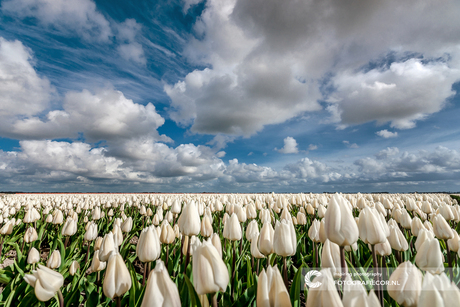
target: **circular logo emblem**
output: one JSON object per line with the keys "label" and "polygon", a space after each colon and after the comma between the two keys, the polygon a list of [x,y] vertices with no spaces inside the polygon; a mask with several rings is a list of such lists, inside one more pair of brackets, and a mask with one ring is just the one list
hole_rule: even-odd
{"label": "circular logo emblem", "polygon": [[321,272],[314,270],[310,270],[305,276],[305,285],[309,287],[310,288],[316,288],[320,286],[321,286],[322,283],[320,282],[314,282],[316,283],[311,282],[311,278],[312,276],[316,276],[318,277],[322,275]]}

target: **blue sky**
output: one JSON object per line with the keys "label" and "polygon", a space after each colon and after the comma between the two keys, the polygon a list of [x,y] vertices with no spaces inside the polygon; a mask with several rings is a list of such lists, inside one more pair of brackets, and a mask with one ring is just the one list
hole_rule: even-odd
{"label": "blue sky", "polygon": [[339,0],[282,2],[278,0],[145,1],[39,0],[0,0],[0,190],[34,191],[281,192],[365,192],[460,191],[460,129],[457,123],[460,105],[460,2],[447,0],[442,7],[435,0],[413,1],[355,1],[351,4]]}

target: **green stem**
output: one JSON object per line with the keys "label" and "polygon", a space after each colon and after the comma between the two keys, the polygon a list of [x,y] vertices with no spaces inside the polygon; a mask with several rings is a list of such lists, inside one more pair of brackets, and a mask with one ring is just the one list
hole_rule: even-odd
{"label": "green stem", "polygon": [[233,247],[233,251],[232,268],[232,276],[231,285],[232,291],[231,298],[232,296],[232,301],[234,301],[234,283],[236,272],[235,273],[236,255],[236,246],[235,246],[232,241],[231,246]]}
{"label": "green stem", "polygon": [[65,306],[64,303],[64,299],[61,291],[59,289],[58,291],[57,295],[58,293],[59,305],[60,307],[64,307]]}

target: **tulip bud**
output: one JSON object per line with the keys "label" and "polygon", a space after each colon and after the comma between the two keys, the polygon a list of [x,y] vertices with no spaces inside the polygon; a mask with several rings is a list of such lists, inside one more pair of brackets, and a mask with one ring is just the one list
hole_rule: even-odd
{"label": "tulip bud", "polygon": [[92,220],[98,220],[102,217],[101,215],[101,211],[100,207],[96,207],[92,210],[91,214],[92,218]]}
{"label": "tulip bud", "polygon": [[321,241],[319,236],[320,228],[320,223],[317,219],[313,220],[312,224],[309,229],[308,231],[308,235],[311,240],[316,243],[322,242]]}
{"label": "tulip bud", "polygon": [[328,208],[324,218],[325,222],[325,229],[327,238],[332,242],[340,246],[344,246],[351,245],[357,241],[359,234],[358,226],[354,220],[351,209],[344,198],[338,194],[335,194],[331,199],[328,205]]}
{"label": "tulip bud", "polygon": [[200,217],[194,201],[192,201],[184,207],[178,221],[179,226],[180,230],[183,234],[187,236],[198,235],[200,232]]}
{"label": "tulip bud", "polygon": [[343,289],[343,307],[354,307],[381,306],[379,300],[375,294],[374,290],[371,290],[368,296],[366,290],[362,284],[353,282],[349,275],[347,275],[344,285]]}
{"label": "tulip bud", "polygon": [[237,216],[239,222],[242,223],[246,222],[247,218],[246,212],[244,207],[239,206],[235,206],[235,208],[234,212]]}
{"label": "tulip bud", "polygon": [[314,214],[315,216],[315,211],[314,207],[310,204],[308,204],[306,208],[307,215],[308,214],[313,216]]}
{"label": "tulip bud", "polygon": [[61,211],[59,210],[57,210],[53,212],[54,217],[53,218],[52,223],[56,225],[56,224],[60,224],[59,225],[63,223],[63,215]]}
{"label": "tulip bud", "polygon": [[47,223],[52,223],[53,219],[53,216],[50,214],[49,213],[45,221]]}
{"label": "tulip bud", "polygon": [[408,248],[408,243],[404,235],[399,228],[400,227],[390,226],[390,234],[388,238],[388,240],[392,248],[398,251],[406,251]]}
{"label": "tulip bud", "polygon": [[95,240],[94,247],[94,251],[96,251],[100,249],[103,239],[102,237],[97,237]]}
{"label": "tulip bud", "polygon": [[443,216],[438,214],[434,216],[432,220],[433,224],[433,229],[435,236],[439,239],[443,240],[447,240],[453,238],[453,232],[451,228]]}
{"label": "tulip bud", "polygon": [[459,248],[460,238],[457,232],[455,231],[453,231],[453,235],[454,235],[452,239],[447,240],[447,243],[449,247],[450,251],[454,252],[458,252]]}
{"label": "tulip bud", "polygon": [[340,249],[338,245],[328,240],[326,240],[323,246],[321,256],[321,262],[322,268],[327,268],[331,269],[331,274],[336,278],[341,277],[342,270],[341,265],[340,253]]}
{"label": "tulip bud", "polygon": [[449,221],[454,219],[454,215],[450,206],[444,203],[444,204],[440,206],[438,210],[439,214],[443,216],[446,221]]}
{"label": "tulip bud", "polygon": [[156,306],[161,307],[159,306],[169,307],[167,306],[176,307],[180,307],[181,303],[177,286],[171,279],[166,268],[162,260],[157,260],[156,265],[154,270],[150,272],[148,279],[147,285],[141,307]]}
{"label": "tulip bud", "polygon": [[119,225],[118,224],[114,224],[112,231],[112,232],[114,236],[114,242],[118,243],[117,244],[117,246],[121,246],[123,242],[123,234]]}
{"label": "tulip bud", "polygon": [[29,252],[28,256],[27,261],[28,264],[32,264],[36,263],[40,261],[40,255],[37,249],[33,247],[32,247]]}
{"label": "tulip bud", "polygon": [[297,247],[297,241],[295,229],[293,224],[291,220],[284,220],[284,218],[281,222],[277,221],[275,227],[273,245],[274,252],[279,255],[283,257],[293,256],[295,254]]}
{"label": "tulip bud", "polygon": [[13,218],[4,224],[0,230],[0,234],[3,235],[10,235],[12,232],[15,225],[15,219]]}
{"label": "tulip bud", "polygon": [[98,234],[97,225],[96,223],[92,222],[91,221],[86,232],[84,236],[84,240],[88,241],[92,241],[96,239]]}
{"label": "tulip bud", "polygon": [[320,219],[323,219],[325,217],[327,210],[322,204],[320,205],[319,206],[317,210],[317,214]]}
{"label": "tulip bud", "polygon": [[101,261],[106,262],[108,260],[111,253],[115,248],[115,246],[114,237],[112,232],[108,232],[104,237],[101,244],[99,251],[99,257]]}
{"label": "tulip bud", "polygon": [[214,233],[211,237],[211,242],[214,247],[215,247],[219,254],[222,259],[222,247],[219,235],[216,233]]}
{"label": "tulip bud", "polygon": [[438,274],[444,271],[444,262],[442,253],[440,247],[439,241],[434,238],[427,238],[422,244],[419,249],[415,257],[415,261],[418,267],[422,270],[427,271],[433,274]]}
{"label": "tulip bud", "polygon": [[261,229],[259,237],[258,246],[260,252],[267,256],[273,253],[274,251],[273,245],[274,235],[274,230],[270,222],[265,222],[267,223],[264,223]]}
{"label": "tulip bud", "polygon": [[223,234],[224,238],[228,239],[232,241],[238,241],[242,239],[242,230],[237,216],[234,212],[224,226]]}
{"label": "tulip bud", "polygon": [[54,250],[52,254],[49,257],[47,263],[47,267],[52,268],[50,269],[55,269],[61,266],[61,256],[59,251],[58,250]]}
{"label": "tulip bud", "polygon": [[427,272],[423,278],[422,289],[420,296],[419,301],[418,307],[434,307],[432,306],[441,307],[447,307],[457,305],[460,300],[460,292],[455,284],[451,283],[449,279],[445,273],[438,275],[433,275]]}
{"label": "tulip bud", "polygon": [[251,246],[250,249],[252,257],[259,259],[261,258],[265,258],[265,256],[261,253],[260,252],[257,246],[258,245],[259,235],[257,235],[257,236],[253,238],[250,242],[251,242]]}
{"label": "tulip bud", "polygon": [[74,276],[77,270],[80,269],[80,266],[78,262],[77,261],[73,261],[69,269],[69,274],[72,276]]}
{"label": "tulip bud", "polygon": [[179,214],[181,211],[181,204],[178,199],[175,199],[171,207],[170,211],[174,214]]}
{"label": "tulip bud", "polygon": [[382,215],[374,208],[366,207],[360,212],[358,226],[359,230],[359,237],[366,243],[373,245],[385,242],[389,234],[387,225]]}
{"label": "tulip bud", "polygon": [[297,215],[297,223],[300,225],[306,225],[307,223],[306,215],[303,213],[299,211]]}
{"label": "tulip bud", "polygon": [[117,248],[111,252],[107,265],[107,269],[104,278],[103,287],[103,291],[106,297],[113,299],[116,297],[120,297],[124,295],[131,287],[131,277],[126,265],[123,260],[122,256],[118,253]]}
{"label": "tulip bud", "polygon": [[424,228],[422,221],[418,217],[414,217],[412,220],[411,225],[411,232],[413,236],[417,237],[421,228]]}
{"label": "tulip bud", "polygon": [[[383,243],[381,243],[374,245],[374,250],[377,255],[384,256],[388,256],[392,254],[392,248],[388,240],[387,240]],[[371,250],[372,249],[371,245],[369,245],[369,249]]]}
{"label": "tulip bud", "polygon": [[250,219],[254,219],[258,216],[257,215],[256,209],[253,203],[251,203],[246,206],[246,210],[247,218]]}
{"label": "tulip bud", "polygon": [[158,235],[153,225],[148,227],[143,229],[140,235],[138,243],[136,249],[136,253],[139,258],[140,262],[148,262],[155,261],[161,254],[160,241]]}
{"label": "tulip bud", "polygon": [[33,242],[38,239],[38,235],[37,232],[34,227],[29,227],[26,231],[25,235],[24,236],[24,242],[29,243]]}
{"label": "tulip bud", "polygon": [[39,264],[38,265],[38,269],[32,272],[32,274],[25,274],[24,279],[27,283],[33,287],[36,296],[39,301],[45,302],[51,299],[60,289],[63,285],[64,279],[61,274]]}
{"label": "tulip bud", "polygon": [[132,230],[133,224],[133,222],[132,217],[128,217],[122,224],[121,226],[121,230],[126,233],[128,233]]}
{"label": "tulip bud", "polygon": [[421,209],[424,213],[428,214],[432,213],[432,208],[430,203],[426,201],[423,201],[422,204]]}
{"label": "tulip bud", "polygon": [[268,266],[267,270],[263,269],[259,275],[258,283],[257,288],[257,307],[283,306],[291,306],[290,297],[282,278],[280,273],[277,267]]}
{"label": "tulip bud", "polygon": [[106,262],[102,262],[99,258],[99,256],[100,250],[96,250],[94,253],[94,254],[91,265],[91,271],[94,272],[98,272],[104,270],[106,267]]}
{"label": "tulip bud", "polygon": [[213,293],[220,291],[224,292],[229,282],[229,276],[227,268],[216,248],[211,243],[204,241],[194,252],[192,264],[193,281],[196,292],[200,295],[202,294]]}
{"label": "tulip bud", "polygon": [[212,227],[212,223],[211,219],[208,215],[204,215],[204,216],[201,222],[201,235],[206,238],[212,235],[213,231]]}
{"label": "tulip bud", "polygon": [[258,225],[256,220],[252,220],[248,225],[246,229],[246,233],[245,235],[247,240],[250,241],[254,238],[259,236],[260,231],[259,233]]}
{"label": "tulip bud", "polygon": [[400,305],[407,307],[417,306],[417,305],[421,290],[422,278],[422,274],[418,268],[409,261],[407,261],[400,264],[396,270],[391,274],[387,290],[389,295]]}
{"label": "tulip bud", "polygon": [[77,230],[77,225],[76,221],[69,217],[66,221],[62,229],[62,230],[61,234],[64,236],[71,236],[75,234]]}
{"label": "tulip bud", "polygon": [[173,229],[170,224],[167,221],[162,223],[161,229],[160,242],[164,244],[171,244],[174,242],[175,238],[175,234]]}
{"label": "tulip bud", "polygon": [[402,228],[403,227],[405,229],[411,229],[411,226],[412,220],[408,212],[404,209],[403,208],[402,213],[399,222]]}
{"label": "tulip bud", "polygon": [[331,306],[336,307],[343,306],[339,295],[336,289],[332,275],[330,269],[323,269],[319,272],[322,274],[313,279],[312,284],[319,284],[319,287],[314,288],[310,288],[308,293],[306,307],[327,307]]}
{"label": "tulip bud", "polygon": [[428,238],[434,238],[434,235],[429,231],[424,228],[422,229],[420,229],[419,234],[415,242],[415,248],[418,252],[421,246],[426,240]]}

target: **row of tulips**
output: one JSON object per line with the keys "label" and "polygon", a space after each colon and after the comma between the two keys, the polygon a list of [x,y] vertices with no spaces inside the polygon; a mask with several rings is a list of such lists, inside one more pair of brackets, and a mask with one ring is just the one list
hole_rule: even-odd
{"label": "row of tulips", "polygon": [[[0,306],[31,305],[72,306],[246,306],[300,306],[303,302],[308,306],[421,306],[460,306],[459,275],[457,260],[460,255],[458,229],[460,210],[455,197],[443,194],[270,194],[105,194],[7,195],[0,197],[0,260],[14,262],[0,270]],[[349,271],[359,272],[373,267],[376,283],[383,272],[390,272],[389,280],[395,282],[387,288],[346,283]],[[320,287],[302,290],[302,271],[313,268],[320,270],[322,274],[311,281]]]}

